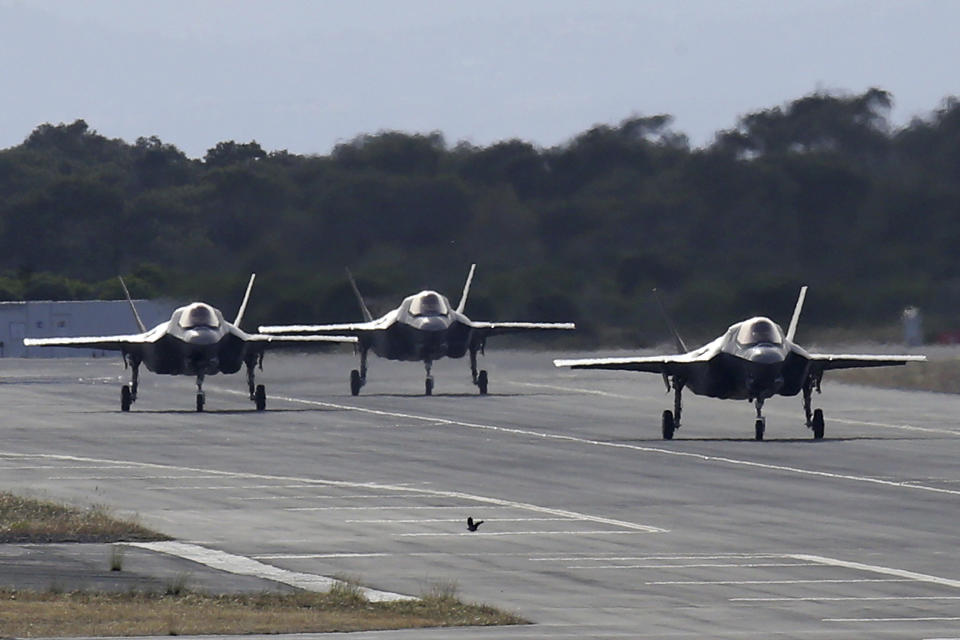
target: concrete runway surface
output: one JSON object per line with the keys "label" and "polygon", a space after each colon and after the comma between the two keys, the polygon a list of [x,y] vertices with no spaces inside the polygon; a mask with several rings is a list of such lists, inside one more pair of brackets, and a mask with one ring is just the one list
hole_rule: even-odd
{"label": "concrete runway surface", "polygon": [[[371,359],[368,384],[358,398],[348,395],[348,373],[357,363],[351,354],[268,355],[259,380],[267,384],[268,411],[255,413],[242,375],[207,378],[207,413],[194,413],[194,380],[142,373],[139,399],[129,414],[119,412],[119,386],[129,378],[118,358],[105,360],[0,360],[0,488],[80,504],[105,503],[197,549],[290,576],[355,576],[378,592],[418,595],[432,584],[455,582],[464,600],[487,602],[518,613],[536,624],[524,627],[356,634],[362,638],[664,638],[960,638],[960,466],[960,396],[880,390],[832,383],[828,372],[816,403],[826,414],[826,438],[815,443],[803,425],[800,398],[776,398],[766,403],[767,441],[754,442],[752,406],[685,395],[684,424],[672,442],[660,440],[660,413],[673,402],[658,376],[642,373],[557,370],[550,362],[559,353],[498,351],[492,348],[481,364],[490,371],[490,396],[480,397],[470,383],[467,360],[442,360],[434,366],[435,396],[423,397],[423,365]],[[467,515],[486,522],[473,534],[464,527]]]}

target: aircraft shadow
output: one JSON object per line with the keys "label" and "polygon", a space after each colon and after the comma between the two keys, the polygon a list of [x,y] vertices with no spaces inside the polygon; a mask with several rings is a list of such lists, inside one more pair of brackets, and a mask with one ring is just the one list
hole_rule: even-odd
{"label": "aircraft shadow", "polygon": [[916,440],[916,438],[901,436],[865,436],[825,437],[820,440],[815,440],[809,437],[803,438],[769,438],[759,441],[752,437],[674,437],[671,441],[660,438],[607,439],[603,442],[618,443],[644,443],[649,444],[653,443],[666,444],[670,442],[729,442],[752,443],[778,443],[789,444],[796,443],[813,445],[822,443],[837,442],[860,441],[907,441]]}
{"label": "aircraft shadow", "polygon": [[[430,396],[427,396],[422,393],[369,393],[358,396],[350,396],[344,395],[340,398],[368,397],[401,398],[426,398],[430,397],[453,398],[477,398],[484,397],[477,393],[434,393]],[[488,393],[486,397],[527,397],[544,394],[529,393]]]}
{"label": "aircraft shadow", "polygon": [[[291,408],[275,409],[269,408],[261,412],[254,409],[205,409],[201,412],[191,409],[163,409],[133,410],[127,413],[130,415],[143,414],[165,415],[186,414],[202,415],[205,414],[228,415],[246,415],[260,413],[266,414],[273,413],[304,413],[327,412],[338,411],[338,409],[326,407],[310,407],[306,408]],[[124,413],[122,412],[108,410],[85,411],[84,413],[93,415],[98,414],[103,414]]]}

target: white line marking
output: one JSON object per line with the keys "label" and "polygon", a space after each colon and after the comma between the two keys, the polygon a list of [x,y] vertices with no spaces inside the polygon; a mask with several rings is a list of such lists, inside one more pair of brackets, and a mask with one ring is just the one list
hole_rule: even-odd
{"label": "white line marking", "polygon": [[271,554],[255,555],[250,557],[259,560],[282,560],[286,559],[290,560],[299,559],[325,559],[348,558],[385,557],[393,555],[388,553],[330,553],[326,554]]}
{"label": "white line marking", "polygon": [[[129,546],[160,552],[190,560],[209,567],[235,574],[253,576],[270,580],[315,592],[325,592],[340,581],[325,576],[291,571],[265,564],[251,558],[232,554],[192,544],[172,541],[163,542],[123,543]],[[403,594],[360,588],[367,599],[373,602],[408,600],[417,599]]]}
{"label": "white line marking", "polygon": [[596,531],[528,531],[506,532],[474,532],[438,533],[415,533],[397,534],[397,537],[450,537],[461,536],[482,537],[505,536],[538,536],[561,535],[630,535],[644,532],[640,531],[622,531],[598,530]]}
{"label": "white line marking", "polygon": [[[853,419],[830,417],[829,421],[845,424],[870,426],[890,429],[945,434],[955,436],[960,436],[960,431],[947,429],[942,429],[904,424],[895,424]],[[551,389],[552,390],[594,395],[619,399],[636,400],[637,396],[619,394],[592,389],[545,384],[503,380],[504,382],[520,386]],[[787,412],[778,412],[785,415]]]}
{"label": "white line marking", "polygon": [[807,579],[805,580],[754,580],[732,581],[663,581],[645,582],[646,585],[737,585],[760,584],[810,584],[833,583],[878,583],[913,582],[909,579]]}
{"label": "white line marking", "polygon": [[[399,492],[404,493],[428,494],[432,497],[463,500],[484,504],[569,518],[575,520],[607,525],[635,531],[642,531],[650,533],[664,533],[668,530],[626,521],[602,517],[566,510],[540,506],[534,504],[476,495],[455,491],[435,490],[371,482],[367,483],[284,476],[275,476],[242,472],[233,472],[132,461],[117,461],[57,454],[24,454],[5,452],[9,457],[32,458],[78,462],[95,462],[99,463],[116,462],[135,465],[145,468],[174,470],[195,473],[202,472],[222,477],[297,482],[310,485]],[[415,509],[419,507],[395,507],[399,509]],[[357,507],[357,509],[371,509],[368,507]]]}
{"label": "white line marking", "polygon": [[722,563],[686,564],[620,565],[597,565],[567,566],[566,569],[602,569],[606,570],[615,569],[679,569],[702,568],[757,568],[780,567],[821,566],[815,563],[801,563],[756,563],[750,564],[732,563],[726,564]]}
{"label": "white line marking", "polygon": [[[352,411],[371,415],[418,420],[438,425],[458,426],[507,434],[578,444],[637,451],[685,458],[707,463],[718,463],[757,469],[830,479],[872,484],[882,486],[960,496],[960,490],[928,486],[916,483],[885,480],[876,477],[842,474],[719,456],[712,456],[698,453],[618,442],[609,442],[559,434],[485,424],[481,424],[443,418],[365,408],[320,401],[302,399],[285,396],[277,396],[273,399],[296,403]],[[230,390],[218,390],[224,393],[235,395],[246,395],[241,392]]]}
{"label": "white line marking", "polygon": [[826,565],[846,568],[905,578],[919,582],[923,582],[956,588],[960,588],[960,580],[947,579],[927,574],[874,565],[846,561],[814,555],[798,554],[789,554],[788,557],[799,560],[814,562]]}
{"label": "white line marking", "polygon": [[283,508],[282,511],[299,512],[336,511],[378,511],[397,510],[401,511],[416,510],[455,510],[462,511],[467,509],[476,508],[476,505],[452,505],[450,506],[339,506],[317,507],[293,507]]}
{"label": "white line marking", "polygon": [[[449,518],[447,519],[366,519],[344,520],[345,523],[397,524],[432,523],[457,522],[463,522],[463,518]],[[497,522],[532,522],[555,521],[570,522],[574,520],[570,518],[487,518],[483,521],[488,523]]]}
{"label": "white line marking", "polygon": [[678,560],[691,560],[695,561],[712,560],[745,559],[781,559],[786,557],[782,554],[722,554],[718,555],[654,555],[632,556],[578,556],[556,557],[530,557],[529,561],[540,562],[601,561],[611,562],[620,561],[655,561]]}
{"label": "white line marking", "polygon": [[960,617],[934,617],[894,618],[825,618],[821,620],[824,622],[917,622],[940,621],[960,621]]}
{"label": "white line marking", "polygon": [[[228,498],[241,501],[288,500],[298,499],[321,500],[340,500],[347,499],[354,500],[377,499],[405,499],[421,497],[434,497],[429,494],[412,494],[406,495],[384,494],[362,494],[358,495],[315,495],[289,496],[279,495],[275,496],[243,497],[238,496]],[[178,487],[170,487],[170,489],[175,489]]]}
{"label": "white line marking", "polygon": [[815,596],[811,597],[782,597],[760,598],[749,598],[745,597],[728,599],[733,602],[781,602],[804,601],[893,601],[916,600],[960,600],[960,596],[888,596],[866,597],[842,597]]}

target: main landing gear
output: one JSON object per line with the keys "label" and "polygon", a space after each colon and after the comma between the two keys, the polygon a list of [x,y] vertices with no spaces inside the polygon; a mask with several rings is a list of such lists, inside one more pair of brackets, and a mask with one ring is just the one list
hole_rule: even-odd
{"label": "main landing gear", "polygon": [[820,385],[822,373],[819,375],[811,374],[804,383],[802,389],[803,405],[806,421],[806,426],[812,430],[814,440],[821,440],[824,436],[825,426],[823,413],[821,409],[811,410],[812,393],[815,388],[818,393],[821,393]]}
{"label": "main landing gear", "polygon": [[[473,382],[478,388],[480,395],[486,395],[488,392],[488,374],[486,370],[480,370],[478,373],[477,364],[477,355],[478,349],[470,349],[470,361],[472,380]],[[479,350],[483,349],[482,345]]]}
{"label": "main landing gear", "polygon": [[356,396],[359,394],[360,390],[366,383],[367,364],[367,349],[361,349],[360,354],[361,361],[359,371],[355,369],[351,371],[350,378],[350,387],[351,395]]}
{"label": "main landing gear", "polygon": [[674,391],[674,409],[672,413],[669,409],[664,411],[662,417],[662,435],[664,440],[671,440],[676,429],[680,427],[682,404],[682,390],[684,386],[684,382],[675,377],[671,378],[664,376],[664,381],[667,386],[668,392],[672,388]]}
{"label": "main landing gear", "polygon": [[132,404],[136,401],[138,388],[139,368],[140,362],[127,357],[126,364],[132,368],[131,384],[121,386],[121,410],[128,413]]}
{"label": "main landing gear", "polygon": [[[262,368],[262,354],[256,358],[251,358],[246,361],[248,387],[250,395],[250,400],[254,402],[257,411],[264,411],[266,407],[266,398],[265,387],[263,384],[255,385],[255,366],[258,365]],[[199,404],[198,411],[202,410]]]}

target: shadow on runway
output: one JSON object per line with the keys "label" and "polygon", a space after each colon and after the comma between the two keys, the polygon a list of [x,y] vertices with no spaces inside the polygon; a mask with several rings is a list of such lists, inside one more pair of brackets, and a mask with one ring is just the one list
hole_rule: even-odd
{"label": "shadow on runway", "polygon": [[433,397],[448,398],[471,398],[494,397],[530,397],[538,395],[546,395],[548,394],[526,393],[489,393],[484,396],[477,393],[434,393],[429,397],[421,393],[371,393],[361,394],[360,396],[344,395],[338,396],[342,398],[354,398],[367,397],[376,398],[380,397],[387,398],[429,398]]}
{"label": "shadow on runway", "polygon": [[795,443],[816,445],[833,442],[872,441],[913,441],[919,438],[903,436],[851,436],[847,437],[825,437],[819,441],[809,437],[803,438],[796,437],[792,438],[769,438],[759,441],[752,437],[675,437],[671,440],[666,440],[658,437],[622,439],[607,439],[602,442],[629,444],[634,443],[650,444],[654,443],[665,444],[672,442],[723,442],[756,443],[760,445],[767,443],[779,443],[790,444]]}
{"label": "shadow on runway", "polygon": [[[254,409],[210,409],[206,408],[201,412],[191,409],[161,409],[133,410],[125,415],[135,415],[139,414],[152,415],[173,415],[184,414],[201,415],[205,414],[226,415],[240,415],[280,413],[300,413],[331,412],[342,411],[334,407],[309,407],[307,408],[293,408],[275,409],[269,408],[264,411],[258,411]],[[79,412],[92,415],[101,414],[120,414],[125,413],[115,410],[95,410]]]}

